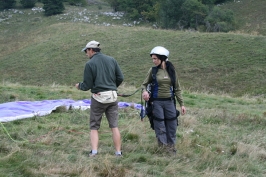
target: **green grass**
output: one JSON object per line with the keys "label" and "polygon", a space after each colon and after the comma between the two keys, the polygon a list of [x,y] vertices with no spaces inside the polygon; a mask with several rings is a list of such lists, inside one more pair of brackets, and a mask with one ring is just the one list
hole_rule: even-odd
{"label": "green grass", "polygon": [[[0,80],[5,82],[18,83],[26,85],[46,85],[57,84],[70,86],[82,80],[84,66],[88,58],[80,51],[86,44],[89,40],[96,40],[100,41],[103,53],[110,55],[117,59],[125,76],[125,83],[130,86],[139,87],[143,80],[149,67],[153,66],[149,53],[154,46],[160,45],[164,46],[170,50],[170,60],[176,66],[182,88],[194,91],[200,91],[214,93],[226,93],[235,96],[242,96],[246,94],[259,96],[265,94],[266,75],[265,71],[266,61],[266,40],[265,36],[244,34],[228,33],[203,33],[184,31],[161,30],[148,28],[141,25],[133,27],[126,27],[121,24],[128,23],[124,19],[118,20],[114,20],[112,16],[98,15],[97,19],[94,15],[104,11],[96,8],[92,11],[89,9],[85,11],[83,7],[76,7],[72,8],[67,6],[66,12],[60,15],[49,17],[45,17],[40,13],[32,14],[31,10],[22,10],[24,15],[10,11],[12,18],[3,21],[0,27]],[[77,19],[87,15],[91,21],[90,22],[73,22],[75,14]],[[81,17],[77,12],[85,12]],[[113,24],[110,26],[103,25],[107,23]]]}
{"label": "green grass", "polygon": [[[124,153],[124,157],[120,159],[115,158],[113,144],[107,121],[104,116],[99,133],[100,137],[99,154],[97,158],[89,159],[88,154],[90,150],[88,121],[90,109],[84,111],[59,109],[49,115],[42,117],[36,117],[0,124],[0,137],[1,141],[0,148],[0,176],[118,176],[196,176],[256,176],[261,177],[265,175],[266,146],[265,141],[266,114],[265,110],[266,104],[265,99],[245,97],[234,98],[227,95],[216,95],[184,91],[184,98],[187,108],[187,114],[179,118],[179,125],[177,133],[177,146],[178,152],[175,158],[170,156],[158,147],[154,133],[149,127],[149,123],[146,117],[142,123],[139,117],[139,111],[132,108],[119,109],[119,126],[122,137],[122,149]],[[8,95],[11,90],[17,94],[16,98],[20,100],[38,100],[37,93],[42,93],[44,99],[53,99],[68,98],[77,99],[88,98],[88,94],[66,86],[27,86],[10,84],[6,83],[1,89],[1,93]],[[123,101],[139,102],[141,93],[137,93]],[[121,87],[119,92],[133,92],[136,88]],[[118,101],[122,101],[121,96]]]}
{"label": "green grass", "polygon": [[222,6],[221,7],[223,8],[230,9],[234,12],[238,26],[238,30],[236,30],[240,33],[246,33],[256,35],[266,35],[266,24],[265,22],[266,18],[265,14],[266,8],[266,1],[262,0],[236,0],[236,2],[229,2]]}
{"label": "green grass", "polygon": [[[152,62],[148,55],[153,46],[160,45],[166,46],[170,51],[170,59],[176,66],[182,86],[195,90],[221,92],[231,93],[238,95],[242,95],[247,93],[255,95],[265,93],[265,76],[266,54],[264,49],[266,46],[265,37],[241,35],[229,34],[212,34],[190,33],[162,30],[154,30],[146,28],[138,28],[114,27],[108,28],[77,23],[74,27],[71,23],[59,23],[45,28],[32,35],[38,37],[38,39],[34,39],[30,45],[22,49],[17,48],[16,52],[11,53],[0,60],[1,64],[1,80],[7,80],[11,82],[17,82],[28,85],[42,85],[56,83],[63,85],[71,85],[82,79],[84,65],[87,59],[80,51],[89,40],[96,39],[102,43],[103,52],[116,58],[121,66],[125,77],[125,83],[138,87],[141,83],[146,74],[148,68],[152,66]],[[66,29],[63,34],[60,29]]]}
{"label": "green grass", "polygon": [[[119,109],[119,127],[122,137],[122,146],[124,157],[120,159],[115,158],[113,144],[107,121],[104,116],[100,131],[99,157],[93,159],[87,158],[90,150],[89,135],[89,110],[65,110],[62,106],[49,115],[42,117],[36,117],[4,123],[0,123],[0,177],[13,176],[23,177],[66,176],[96,177],[101,176],[130,176],[166,177],[170,176],[187,177],[205,177],[214,176],[221,177],[240,176],[265,177],[266,142],[265,135],[266,118],[265,83],[266,51],[265,24],[261,22],[265,16],[261,15],[265,8],[263,0],[253,1],[244,0],[239,3],[230,3],[223,6],[232,8],[237,15],[239,20],[242,15],[247,22],[254,25],[245,25],[244,21],[239,21],[239,31],[228,33],[200,33],[196,32],[153,29],[147,26],[152,24],[142,24],[130,27],[122,26],[133,22],[123,19],[119,20],[100,14],[111,9],[103,5],[101,10],[94,6],[88,6],[85,15],[89,17],[90,22],[74,22],[73,16],[78,17],[78,12],[83,12],[84,8],[67,6],[64,14],[51,17],[44,17],[41,12],[33,14],[32,10],[25,10],[19,9],[23,14],[10,11],[0,13],[0,18],[5,20],[0,23],[0,103],[25,100],[30,101],[58,99],[71,99],[78,100],[90,98],[91,92],[82,92],[75,89],[74,84],[82,80],[84,64],[89,59],[80,51],[90,39],[100,41],[104,53],[116,57],[125,75],[125,82],[118,88],[118,92],[127,94],[132,93],[139,87],[148,69],[153,65],[148,53],[155,45],[162,45],[170,50],[170,60],[176,66],[183,92],[187,113],[179,118],[176,147],[178,151],[176,157],[169,156],[163,149],[158,148],[154,133],[151,129],[147,117],[141,122],[139,116],[139,111],[132,108]],[[119,97],[120,102],[141,103],[139,91],[130,97],[123,98]],[[258,20],[252,20],[257,13]]]}

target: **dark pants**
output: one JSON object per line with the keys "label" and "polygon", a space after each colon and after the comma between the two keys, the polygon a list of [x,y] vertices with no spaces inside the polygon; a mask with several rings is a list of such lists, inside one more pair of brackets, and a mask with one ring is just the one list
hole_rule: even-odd
{"label": "dark pants", "polygon": [[168,145],[170,146],[175,145],[176,141],[177,120],[176,115],[176,108],[173,100],[161,101],[155,100],[153,103],[153,112],[154,118],[153,120],[155,133],[159,143],[161,143],[164,145]]}

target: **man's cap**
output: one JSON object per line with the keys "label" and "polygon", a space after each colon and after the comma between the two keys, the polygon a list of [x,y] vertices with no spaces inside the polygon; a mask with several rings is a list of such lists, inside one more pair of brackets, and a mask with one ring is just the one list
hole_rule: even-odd
{"label": "man's cap", "polygon": [[86,49],[91,48],[100,48],[99,45],[100,47],[100,43],[94,40],[92,41],[91,41],[88,43],[87,43],[86,47],[82,49],[82,52],[86,51]]}

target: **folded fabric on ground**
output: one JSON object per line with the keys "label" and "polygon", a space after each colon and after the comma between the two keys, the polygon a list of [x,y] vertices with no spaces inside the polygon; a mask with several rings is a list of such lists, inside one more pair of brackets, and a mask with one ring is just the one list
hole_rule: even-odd
{"label": "folded fabric on ground", "polygon": [[[0,122],[7,122],[21,119],[30,118],[36,116],[44,116],[50,114],[59,107],[65,107],[66,109],[67,110],[72,109],[76,109],[85,110],[90,108],[91,100],[79,100],[77,101],[69,99],[61,99],[59,100],[54,100],[32,101],[23,101],[11,102],[0,104]],[[120,108],[122,108],[131,107],[135,109],[141,109],[141,105],[139,104],[130,103],[122,102],[118,102],[119,109]]]}

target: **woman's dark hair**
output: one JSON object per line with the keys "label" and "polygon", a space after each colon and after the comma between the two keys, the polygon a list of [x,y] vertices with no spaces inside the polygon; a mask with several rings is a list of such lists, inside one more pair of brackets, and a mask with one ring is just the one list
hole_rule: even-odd
{"label": "woman's dark hair", "polygon": [[172,84],[175,85],[176,78],[175,69],[174,65],[169,61],[167,61],[166,64],[166,69],[171,79]]}
{"label": "woman's dark hair", "polygon": [[162,61],[166,61],[167,57],[168,56],[155,54],[159,60],[160,59]]}
{"label": "woman's dark hair", "polygon": [[[157,58],[161,60],[161,61],[165,61],[166,63],[166,69],[168,73],[171,80],[171,82],[174,86],[175,85],[176,77],[175,72],[175,68],[173,64],[169,61],[166,61],[167,58],[169,58],[163,55],[154,54],[158,57]],[[161,65],[161,64],[158,66],[157,65],[158,69]]]}

